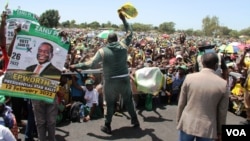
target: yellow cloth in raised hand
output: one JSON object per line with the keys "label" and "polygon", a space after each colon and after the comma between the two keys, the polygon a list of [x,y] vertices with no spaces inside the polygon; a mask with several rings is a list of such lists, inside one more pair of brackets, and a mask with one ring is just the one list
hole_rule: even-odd
{"label": "yellow cloth in raised hand", "polygon": [[135,18],[138,14],[137,9],[130,3],[129,2],[125,3],[120,9],[118,9],[119,14],[120,12],[128,19]]}

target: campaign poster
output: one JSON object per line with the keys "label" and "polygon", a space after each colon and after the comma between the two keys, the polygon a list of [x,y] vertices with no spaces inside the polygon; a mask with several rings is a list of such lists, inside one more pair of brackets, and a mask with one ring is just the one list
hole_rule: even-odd
{"label": "campaign poster", "polygon": [[10,44],[14,36],[14,30],[17,26],[18,24],[22,24],[27,22],[30,23],[31,23],[39,25],[39,23],[37,19],[37,16],[34,14],[30,12],[18,9],[17,10],[13,10],[7,9],[6,12],[7,12],[6,27],[6,34],[5,32],[6,40],[6,44]]}
{"label": "campaign poster", "polygon": [[57,30],[45,27],[30,23],[26,23],[21,25],[21,30],[16,36],[12,53],[6,72],[3,78],[0,90],[0,94],[12,96],[32,99],[43,100],[49,102],[53,102],[55,96],[58,89],[59,81],[66,59],[67,54],[69,47],[69,43],[63,41],[59,35]]}

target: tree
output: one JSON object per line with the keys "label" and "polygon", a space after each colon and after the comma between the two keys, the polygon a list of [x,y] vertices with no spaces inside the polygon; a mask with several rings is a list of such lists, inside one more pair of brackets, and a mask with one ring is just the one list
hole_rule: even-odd
{"label": "tree", "polygon": [[211,18],[209,17],[211,16],[206,16],[202,21],[202,29],[204,33],[206,36],[210,36],[215,35],[218,31],[219,24],[219,20],[218,17],[214,16]]}
{"label": "tree", "polygon": [[231,30],[229,34],[231,38],[232,37],[237,38],[239,37],[239,32],[236,30]]}
{"label": "tree", "polygon": [[78,26],[81,28],[87,28],[88,26],[87,22],[83,23],[82,23]]}
{"label": "tree", "polygon": [[174,29],[175,23],[173,22],[165,22],[159,25],[159,32],[171,34],[175,32],[175,27]]}
{"label": "tree", "polygon": [[146,32],[151,30],[152,28],[153,30],[153,26],[149,24],[135,23],[133,23],[132,26],[133,30],[136,31],[142,31]]}
{"label": "tree", "polygon": [[111,27],[114,28],[119,28],[119,26],[115,24],[112,24]]}
{"label": "tree", "polygon": [[[134,23],[132,24],[131,24],[133,31],[146,32],[147,32],[153,29],[153,26],[150,24],[135,23]],[[124,25],[122,24],[119,25],[119,30],[123,30],[121,31],[125,30],[124,27]]]}
{"label": "tree", "polygon": [[227,28],[229,27],[224,26],[220,26],[218,31],[220,32],[216,33],[221,36],[228,36],[229,34],[232,30],[232,29]]}
{"label": "tree", "polygon": [[58,11],[56,10],[48,10],[43,13],[42,14],[39,19],[39,21],[40,25],[45,26],[51,28],[55,28],[53,27],[57,28],[59,24],[60,16]]}
{"label": "tree", "polygon": [[184,33],[191,36],[192,34],[193,36],[194,30],[192,29],[188,29],[184,31]]}
{"label": "tree", "polygon": [[204,33],[200,30],[197,30],[193,32],[193,35],[196,36],[202,36],[203,34]]}
{"label": "tree", "polygon": [[241,29],[240,34],[243,35],[250,36],[250,27],[247,28],[242,30]]}
{"label": "tree", "polygon": [[101,27],[100,23],[96,21],[93,22],[88,25],[88,26],[93,29],[97,29]]}
{"label": "tree", "polygon": [[61,26],[64,27],[69,28],[70,26],[70,21],[68,20],[66,21],[61,23]]}
{"label": "tree", "polygon": [[107,23],[104,23],[100,26],[103,28],[110,28],[112,24],[111,23],[109,20]]}
{"label": "tree", "polygon": [[79,25],[76,25],[76,21],[75,20],[71,20],[70,23],[70,27],[77,27]]}

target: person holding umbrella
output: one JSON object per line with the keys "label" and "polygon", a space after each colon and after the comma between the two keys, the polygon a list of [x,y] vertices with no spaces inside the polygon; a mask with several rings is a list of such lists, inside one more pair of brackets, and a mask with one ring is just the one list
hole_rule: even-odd
{"label": "person holding umbrella", "polygon": [[135,128],[140,126],[134,106],[133,102],[130,81],[129,72],[127,64],[127,54],[128,48],[132,40],[133,31],[130,26],[127,22],[123,13],[122,10],[118,10],[119,16],[123,23],[126,31],[126,37],[122,41],[118,41],[117,33],[109,33],[107,40],[108,44],[104,47],[99,49],[94,56],[90,61],[78,64],[74,64],[69,67],[72,69],[85,69],[93,67],[96,63],[102,62],[103,66],[104,88],[105,99],[107,104],[107,111],[105,119],[105,124],[101,127],[101,131],[111,135],[111,125],[112,117],[114,113],[114,105],[116,101],[116,97],[121,94],[125,106],[128,112],[131,117],[131,123]]}

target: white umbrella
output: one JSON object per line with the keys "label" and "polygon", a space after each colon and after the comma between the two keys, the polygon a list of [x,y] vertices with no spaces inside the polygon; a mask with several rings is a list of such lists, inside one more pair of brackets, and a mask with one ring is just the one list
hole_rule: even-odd
{"label": "white umbrella", "polygon": [[112,30],[105,30],[103,31],[97,35],[98,37],[103,39],[107,39],[109,34],[115,31]]}

